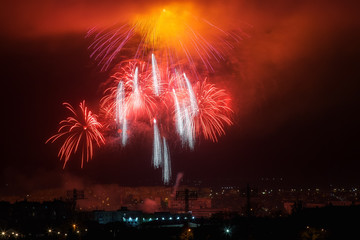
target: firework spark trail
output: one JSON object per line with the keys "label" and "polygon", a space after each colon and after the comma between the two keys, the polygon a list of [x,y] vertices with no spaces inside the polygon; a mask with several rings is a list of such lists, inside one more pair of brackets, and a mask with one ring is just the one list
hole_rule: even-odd
{"label": "firework spark trail", "polygon": [[192,150],[194,149],[194,142],[195,140],[193,123],[193,119],[190,113],[186,107],[184,105],[183,107],[184,111],[183,109],[184,128],[184,132],[183,136],[185,136],[185,142],[188,143],[189,148]]}
{"label": "firework spark trail", "polygon": [[121,135],[122,139],[122,145],[125,146],[127,141],[128,136],[127,135],[127,122],[126,117],[123,118],[122,127],[122,137]]}
{"label": "firework spark trail", "polygon": [[157,96],[159,96],[160,92],[159,85],[160,80],[161,82],[160,76],[158,76],[158,72],[159,72],[156,61],[154,54],[152,54],[152,70],[153,82],[154,94]]}
{"label": "firework spark trail", "polygon": [[117,104],[117,109],[118,111],[117,118],[120,124],[119,125],[120,130],[121,128],[122,145],[125,146],[127,141],[127,128],[126,111],[127,113],[125,102],[125,92],[123,83],[122,80],[119,84],[117,91],[117,100],[116,98]]}
{"label": "firework spark trail", "polygon": [[153,165],[155,168],[159,168],[161,166],[162,162],[162,154],[161,143],[161,139],[156,119],[153,120],[154,126],[154,134],[153,151]]}
{"label": "firework spark trail", "polygon": [[176,94],[175,89],[173,89],[173,93],[175,105],[175,109],[176,125],[177,131],[180,136],[183,136],[184,127],[183,126],[183,121],[181,117],[181,111],[179,102]]}
{"label": "firework spark trail", "polygon": [[139,108],[141,104],[141,100],[140,96],[138,80],[138,67],[136,67],[134,75],[133,86],[133,92],[134,102],[134,106],[137,110]]}
{"label": "firework spark trail", "polygon": [[125,112],[126,112],[124,103],[125,97],[124,85],[122,81],[119,81],[119,83],[116,92],[116,119],[119,127],[121,128],[121,123],[125,117]]}
{"label": "firework spark trail", "polygon": [[183,97],[181,100],[181,106],[178,97],[176,93],[175,89],[173,89],[174,102],[175,106],[174,105],[175,111],[175,117],[176,129],[179,136],[183,145],[187,144],[190,149],[193,150],[194,148],[195,139],[194,122],[193,120],[194,118],[193,114],[191,114],[192,111],[190,106],[191,104],[189,98],[188,100],[189,93],[190,92],[186,91],[186,97],[182,96]]}
{"label": "firework spark trail", "polygon": [[95,142],[99,148],[101,144],[105,144],[105,140],[103,136],[99,130],[102,126],[97,120],[97,116],[90,111],[88,109],[85,105],[85,101],[80,102],[80,114],[77,113],[72,106],[68,103],[62,103],[74,116],[70,117],[60,122],[60,127],[58,133],[48,139],[46,143],[50,142],[52,143],[60,138],[66,137],[59,151],[58,156],[60,159],[64,159],[63,169],[66,165],[72,153],[76,153],[80,144],[82,149],[81,168],[83,167],[84,159],[87,161],[93,157],[93,142]]}
{"label": "firework spark trail", "polygon": [[[112,62],[120,51],[135,34],[134,27],[130,27],[126,31],[127,24],[123,25],[112,34],[111,31],[102,35],[101,36],[102,31],[95,36],[94,42],[89,46],[89,49],[93,48],[94,50],[90,57],[94,57],[95,60],[98,60],[100,65],[102,65],[101,71],[107,70]],[[94,33],[93,29],[88,32],[87,37]],[[97,59],[102,58],[99,60]]]}
{"label": "firework spark trail", "polygon": [[168,184],[170,180],[171,176],[171,167],[170,156],[170,152],[169,152],[167,143],[165,137],[163,137],[163,170],[162,168],[163,174],[163,182],[166,184]]}
{"label": "firework spark trail", "polygon": [[193,91],[193,88],[188,78],[187,78],[185,73],[183,73],[184,78],[186,81],[187,88],[189,93],[190,107],[191,105],[192,114],[195,115],[197,114],[198,108],[197,101],[195,95]]}
{"label": "firework spark trail", "polygon": [[118,85],[117,91],[116,94],[116,121],[117,119],[119,129],[121,129],[122,145],[125,146],[127,141],[127,128],[126,113],[125,96],[124,85],[122,81],[120,81]]}

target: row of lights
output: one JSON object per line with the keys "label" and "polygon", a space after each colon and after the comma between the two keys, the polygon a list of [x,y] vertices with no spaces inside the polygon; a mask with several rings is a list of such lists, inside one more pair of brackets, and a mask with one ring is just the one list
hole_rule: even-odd
{"label": "row of lights", "polygon": [[[19,235],[19,234],[15,232],[11,232],[11,235],[7,235],[9,236],[14,235],[12,236],[18,237]],[[5,237],[6,236],[6,232],[4,231],[2,231],[1,234],[2,237]]]}
{"label": "row of lights", "polygon": [[[76,230],[76,232],[78,234],[80,234],[80,230],[77,230],[76,229],[77,229],[77,228],[76,224],[73,224],[72,226],[74,231]],[[48,229],[48,232],[49,234],[53,233],[53,231],[52,229]],[[56,230],[54,233],[58,233],[56,234],[59,235],[62,233],[60,231],[56,232]],[[66,236],[69,234],[65,233],[64,232],[64,236]],[[84,229],[85,232],[89,231],[87,230],[89,229]]]}
{"label": "row of lights", "polygon": [[[155,221],[161,220],[173,220],[173,217],[170,217],[167,219],[164,217],[160,217],[162,218],[153,218],[155,219],[149,218],[148,220],[144,218],[143,217],[143,221],[150,221],[157,220]],[[123,221],[126,222],[126,221],[131,222],[133,221],[138,222],[138,217],[137,217],[134,219],[130,217],[129,217],[127,221],[126,218],[123,217]],[[177,218],[176,216],[176,220],[180,220],[180,219],[179,215]],[[193,220],[196,218],[193,216],[190,218]],[[187,217],[182,218],[185,220],[186,220],[189,218]]]}

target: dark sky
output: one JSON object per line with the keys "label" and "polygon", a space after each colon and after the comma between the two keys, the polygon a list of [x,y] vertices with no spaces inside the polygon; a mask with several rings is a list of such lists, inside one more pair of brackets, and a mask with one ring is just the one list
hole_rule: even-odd
{"label": "dark sky", "polygon": [[[198,179],[210,184],[241,184],[264,177],[282,177],[290,184],[360,184],[359,170],[360,164],[359,144],[360,124],[359,102],[360,70],[359,23],[355,6],[351,2],[333,3],[326,1],[296,1],[272,0],[268,1],[229,1],[226,5],[215,1],[199,1],[194,5],[200,15],[228,30],[241,28],[249,35],[239,44],[225,61],[217,65],[215,73],[210,74],[210,80],[229,91],[233,99],[234,125],[226,129],[227,135],[217,143],[199,141],[194,152],[186,151],[170,142],[174,180],[178,172],[184,172],[184,179],[193,180]],[[38,188],[61,186],[70,175],[89,183],[112,183],[126,185],[161,184],[161,172],[151,168],[151,138],[141,136],[132,141],[126,149],[107,146],[97,151],[94,158],[80,170],[80,159],[72,158],[64,171],[57,157],[59,144],[45,144],[46,139],[56,132],[58,122],[68,115],[61,103],[66,101],[76,105],[84,98],[94,112],[98,112],[98,102],[101,97],[99,87],[108,77],[109,72],[102,72],[90,56],[89,45],[91,40],[85,38],[86,29],[100,23],[108,23],[115,20],[124,21],[133,13],[144,11],[154,3],[147,2],[131,3],[107,0],[100,4],[95,1],[78,1],[70,4],[57,1],[30,1],[19,4],[13,2],[1,9],[0,40],[3,109],[1,173],[1,192],[31,191]],[[156,4],[166,6],[166,1]]]}

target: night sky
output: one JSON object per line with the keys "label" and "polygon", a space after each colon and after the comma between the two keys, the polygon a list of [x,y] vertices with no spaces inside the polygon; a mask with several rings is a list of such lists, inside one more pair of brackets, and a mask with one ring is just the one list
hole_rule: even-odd
{"label": "night sky", "polygon": [[[338,4],[327,1],[296,1],[273,0],[269,1],[230,1],[224,3],[213,1],[195,2],[198,14],[227,30],[241,28],[247,35],[224,61],[216,65],[215,72],[209,74],[210,80],[230,92],[233,99],[234,125],[225,129],[227,133],[218,143],[202,140],[198,141],[193,152],[182,149],[174,143],[170,143],[172,160],[173,180],[179,172],[184,172],[184,180],[200,180],[208,184],[242,184],[264,177],[283,177],[288,184],[320,185],[335,184],[360,184],[359,166],[360,152],[359,130],[360,116],[359,106],[360,56],[360,22],[357,18],[357,9],[350,1]],[[152,5],[166,6],[166,0],[160,3],[115,1],[78,1],[72,3],[44,1],[11,2],[0,10],[0,38],[2,93],[2,148],[0,177],[1,193],[6,194],[43,188],[58,187],[74,178],[89,183],[111,183],[136,186],[161,184],[161,171],[151,167],[152,137],[141,135],[131,141],[125,149],[114,146],[106,146],[96,151],[94,158],[80,170],[80,157],[73,156],[64,171],[57,155],[60,144],[45,144],[46,140],[57,131],[59,122],[68,115],[61,103],[68,102],[76,106],[84,99],[92,110],[97,114],[102,91],[101,85],[108,77],[110,72],[102,72],[90,55],[88,47],[92,40],[85,37],[87,29],[99,23],[108,23],[114,21],[125,21],[129,15],[144,11]]]}

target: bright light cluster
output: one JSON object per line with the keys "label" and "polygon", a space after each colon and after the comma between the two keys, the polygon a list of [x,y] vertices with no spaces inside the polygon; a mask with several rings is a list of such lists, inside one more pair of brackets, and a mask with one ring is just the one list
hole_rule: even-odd
{"label": "bright light cluster", "polygon": [[[138,60],[125,61],[116,66],[116,70],[108,82],[109,86],[104,92],[104,96],[101,101],[101,107],[107,123],[106,125],[116,129],[122,139],[122,145],[125,146],[124,135],[128,137],[127,130],[129,126],[136,126],[136,121],[153,127],[153,150],[152,165],[156,168],[163,167],[163,179],[165,183],[169,182],[171,174],[170,163],[170,156],[166,138],[177,134],[183,147],[193,150],[195,146],[196,138],[202,136],[215,142],[218,140],[218,136],[225,134],[224,126],[233,124],[230,118],[232,111],[229,105],[230,99],[225,90],[217,88],[205,80],[192,83],[185,73],[180,74],[175,69],[170,73],[158,67],[153,53],[152,62],[148,63]],[[131,131],[136,132],[137,128]]]}
{"label": "bright light cluster", "polygon": [[[100,103],[102,125],[98,122],[96,116],[88,112],[84,102],[80,105],[83,115],[77,115],[70,104],[65,105],[76,117],[70,118],[61,122],[59,133],[47,140],[53,142],[61,137],[68,135],[59,153],[60,159],[65,158],[64,168],[71,154],[76,152],[78,146],[82,143],[83,155],[82,160],[92,158],[93,152],[92,142],[99,145],[106,142],[100,130],[103,124],[108,132],[109,128],[115,131],[122,146],[128,145],[130,139],[134,138],[140,126],[148,126],[148,135],[152,136],[153,142],[152,164],[154,168],[162,168],[163,176],[163,181],[166,185],[171,179],[171,157],[170,150],[172,143],[179,142],[184,149],[194,150],[198,138],[203,137],[217,143],[219,137],[225,134],[225,126],[233,124],[231,117],[230,98],[224,89],[217,88],[214,83],[209,83],[205,76],[207,72],[214,71],[212,63],[223,59],[225,55],[232,47],[231,42],[238,42],[241,38],[233,33],[225,32],[201,17],[192,15],[189,11],[179,5],[173,5],[166,8],[157,9],[148,14],[137,15],[127,23],[100,30],[93,27],[88,33],[88,37],[93,37],[93,42],[88,48],[92,50],[91,57],[97,61],[102,70],[111,69],[111,76],[105,84],[106,89]],[[131,58],[124,58],[121,52],[128,54],[134,54]],[[93,119],[91,123],[87,123],[89,118]]]}

